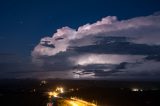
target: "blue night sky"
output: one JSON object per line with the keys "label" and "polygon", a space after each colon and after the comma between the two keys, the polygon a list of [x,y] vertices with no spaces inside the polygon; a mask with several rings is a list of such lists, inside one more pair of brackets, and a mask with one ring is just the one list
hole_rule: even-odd
{"label": "blue night sky", "polygon": [[[158,69],[160,64],[160,43],[157,41],[160,41],[160,26],[156,24],[160,21],[160,17],[159,13],[160,9],[160,2],[157,0],[87,0],[1,0],[0,5],[0,76],[7,78],[65,78],[64,75],[68,78],[125,78],[131,78],[130,76],[134,76],[133,78],[157,78],[160,73]],[[155,65],[156,68],[150,69],[146,71],[143,71],[148,64]]]}

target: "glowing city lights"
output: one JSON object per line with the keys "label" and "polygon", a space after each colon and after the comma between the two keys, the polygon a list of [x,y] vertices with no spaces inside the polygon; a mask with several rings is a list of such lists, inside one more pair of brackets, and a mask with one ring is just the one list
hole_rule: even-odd
{"label": "glowing city lights", "polygon": [[136,92],[140,92],[138,91],[142,92],[144,90],[142,89],[136,88],[132,88],[131,91]]}
{"label": "glowing city lights", "polygon": [[57,87],[56,90],[56,92],[63,93],[64,93],[64,88],[60,87]]}
{"label": "glowing city lights", "polygon": [[[64,106],[98,106],[94,103],[90,103],[92,102],[85,101],[76,97],[73,97],[65,99],[65,98],[62,97],[61,98],[59,94],[64,93],[64,88],[62,87],[57,87],[54,91],[48,92],[49,98],[51,99],[52,98],[56,98],[54,99],[63,101]],[[72,89],[70,89],[68,90],[74,91],[73,87]],[[75,89],[78,90],[78,89],[79,88]]]}
{"label": "glowing city lights", "polygon": [[57,97],[58,95],[58,93],[56,92],[48,92],[48,94],[50,97],[54,96],[52,97]]}
{"label": "glowing city lights", "polygon": [[64,88],[60,87],[57,87],[55,91],[52,91],[48,92],[49,98],[54,97],[58,97],[59,94],[64,93]]}

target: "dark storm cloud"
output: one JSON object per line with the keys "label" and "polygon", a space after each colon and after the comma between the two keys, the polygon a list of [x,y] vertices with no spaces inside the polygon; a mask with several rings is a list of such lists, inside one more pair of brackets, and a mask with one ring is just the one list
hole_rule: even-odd
{"label": "dark storm cloud", "polygon": [[47,57],[49,56],[45,56],[38,59],[43,63],[41,66],[41,68],[47,71],[50,71],[48,70],[53,71],[58,71],[56,70],[61,71],[63,71],[71,69],[73,65],[72,64],[68,59],[68,57],[72,54],[68,53],[64,53],[63,52],[59,53],[57,55],[53,56],[51,56]]}
{"label": "dark storm cloud", "polygon": [[[110,70],[117,72],[115,71],[119,71],[121,69],[125,69],[128,64],[131,64],[126,62],[122,62],[118,64],[91,64],[84,66],[79,66],[83,69],[85,69],[85,71],[97,70],[101,70],[102,71],[103,69],[104,73],[106,71],[107,73],[107,69],[108,70],[112,71]],[[132,62],[132,64],[133,64],[133,63]]]}
{"label": "dark storm cloud", "polygon": [[145,58],[147,60],[151,60],[160,61],[160,54],[156,54],[158,55],[150,55]]}
{"label": "dark storm cloud", "polygon": [[87,74],[94,73],[93,77],[94,76],[99,77],[105,77],[113,75],[115,73],[125,73],[125,71],[121,71],[121,69],[125,69],[126,65],[130,63],[124,62],[123,62],[119,64],[92,64],[85,66],[81,66],[77,67],[78,70],[78,68],[82,71],[77,72],[76,70],[74,73],[79,75],[82,76]]}
{"label": "dark storm cloud", "polygon": [[98,53],[115,54],[124,54],[141,55],[148,55],[159,54],[160,50],[160,46],[158,45],[152,45],[142,44],[138,44],[130,42],[120,41],[124,39],[117,37],[106,38],[108,37],[102,39],[104,40],[101,41],[96,41],[100,43],[98,44],[91,45],[72,48],[73,49],[78,52],[93,53]]}

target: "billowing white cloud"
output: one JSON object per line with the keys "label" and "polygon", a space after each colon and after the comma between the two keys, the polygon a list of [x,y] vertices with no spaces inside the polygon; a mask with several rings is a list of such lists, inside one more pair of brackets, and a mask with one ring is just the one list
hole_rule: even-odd
{"label": "billowing white cloud", "polygon": [[[94,38],[96,35],[97,37],[99,33],[100,34],[104,36],[124,36],[132,38],[135,38],[131,40],[136,43],[155,44],[159,44],[160,38],[159,34],[160,32],[160,22],[160,15],[149,15],[151,16],[138,17],[131,19],[118,21],[116,16],[110,16],[103,18],[102,19],[102,20],[92,24],[87,24],[79,27],[78,30],[73,29],[68,27],[64,27],[60,29],[58,29],[56,33],[51,37],[46,37],[42,38],[40,42],[34,49],[32,53],[32,54],[34,57],[41,56],[45,55],[52,56],[60,52],[63,52],[67,50],[69,46],[74,46],[74,44],[69,42],[76,40],[81,42],[77,42],[76,45],[77,46],[93,44],[96,40]],[[44,42],[49,45],[51,45],[51,44],[55,46],[55,48],[53,48],[46,46],[42,45]]]}

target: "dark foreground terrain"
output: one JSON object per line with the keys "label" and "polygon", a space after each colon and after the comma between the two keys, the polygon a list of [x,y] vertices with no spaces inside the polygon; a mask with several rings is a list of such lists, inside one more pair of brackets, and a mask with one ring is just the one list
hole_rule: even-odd
{"label": "dark foreground terrain", "polygon": [[47,92],[54,90],[57,86],[61,86],[65,88],[65,92],[59,96],[65,98],[76,97],[89,102],[95,103],[99,106],[160,106],[160,100],[159,102],[160,94],[160,82],[150,81],[145,81],[141,82],[135,81],[110,81],[98,80],[100,81],[92,80],[93,81],[87,80],[54,80],[48,79],[45,84],[40,80],[29,79],[21,80],[15,80],[11,79],[13,80],[0,80],[0,106],[46,106],[46,105],[49,100],[49,98]]}

